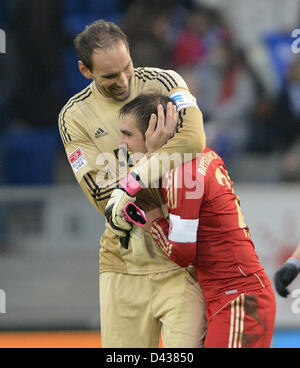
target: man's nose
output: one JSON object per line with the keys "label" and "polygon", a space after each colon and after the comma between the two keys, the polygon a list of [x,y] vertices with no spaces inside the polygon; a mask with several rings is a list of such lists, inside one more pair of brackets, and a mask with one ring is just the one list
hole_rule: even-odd
{"label": "man's nose", "polygon": [[126,143],[126,139],[124,135],[122,135],[119,142],[119,146],[126,146],[127,144]]}
{"label": "man's nose", "polygon": [[121,73],[118,81],[119,86],[123,88],[127,88],[128,86],[128,79],[125,73]]}

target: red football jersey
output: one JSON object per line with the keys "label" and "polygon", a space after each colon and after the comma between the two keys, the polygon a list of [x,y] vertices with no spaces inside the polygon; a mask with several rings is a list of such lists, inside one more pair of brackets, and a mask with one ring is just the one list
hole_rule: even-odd
{"label": "red football jersey", "polygon": [[233,185],[223,161],[218,154],[207,146],[202,154],[195,159],[184,164],[168,172],[163,181],[163,193],[169,210],[169,223],[162,218],[153,222],[150,229],[151,233],[162,250],[168,257],[181,266],[193,264],[206,299],[210,300],[222,295],[226,295],[259,288],[269,285],[270,281],[265,274],[260,263],[243,216],[238,195],[234,192]]}

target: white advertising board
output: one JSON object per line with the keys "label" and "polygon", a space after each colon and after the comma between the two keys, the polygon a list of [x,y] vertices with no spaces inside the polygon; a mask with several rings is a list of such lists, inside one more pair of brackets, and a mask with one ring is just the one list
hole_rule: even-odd
{"label": "white advertising board", "polygon": [[[280,185],[269,183],[261,185],[236,185],[235,190],[240,197],[242,210],[247,224],[250,227],[251,235],[261,262],[274,286],[273,279],[276,271],[291,254],[300,242],[300,186],[288,185]],[[280,297],[275,291],[277,302],[276,328],[300,328],[300,274],[289,286],[290,294],[287,298]]]}

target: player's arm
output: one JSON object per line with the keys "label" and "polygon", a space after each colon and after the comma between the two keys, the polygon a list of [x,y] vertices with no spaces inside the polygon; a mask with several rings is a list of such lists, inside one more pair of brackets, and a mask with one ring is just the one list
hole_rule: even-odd
{"label": "player's arm", "polygon": [[287,288],[294,279],[296,278],[300,271],[300,243],[298,246],[291,256],[277,272],[276,272],[274,277],[276,290],[281,297],[287,297],[288,293],[289,295],[289,291]]}
{"label": "player's arm", "polygon": [[[147,226],[154,239],[164,254],[170,259],[181,267],[185,267],[191,264],[194,260],[196,255],[197,239],[197,234],[199,223],[199,213],[202,201],[202,190],[196,196],[191,195],[191,192],[195,194],[196,186],[192,189],[186,187],[183,181],[183,167],[172,170],[166,177],[166,187],[164,191],[165,199],[167,203],[169,215],[169,222],[155,210],[146,211],[146,217],[149,222]],[[191,174],[190,169],[187,174]]]}
{"label": "player's arm", "polygon": [[[126,227],[126,224],[122,218],[121,212],[126,203],[133,200],[136,194],[140,189],[150,187],[152,183],[155,183],[163,177],[171,168],[176,167],[200,154],[205,147],[206,139],[203,124],[202,114],[197,106],[196,99],[190,94],[184,81],[178,74],[172,71],[169,71],[168,77],[173,81],[172,88],[166,91],[162,89],[162,93],[168,93],[176,103],[179,116],[178,125],[174,136],[167,141],[163,146],[152,154],[150,158],[146,156],[138,162],[124,179],[120,181],[120,190],[113,194],[113,198],[108,205],[110,209],[108,213],[111,217],[114,224],[121,228]],[[167,123],[170,118],[167,110],[167,116],[158,116],[157,126]]]}
{"label": "player's arm", "polygon": [[97,171],[90,171],[85,174],[79,182],[79,184],[82,190],[92,204],[100,213],[104,215],[105,209],[108,201],[113,191],[118,185],[117,181],[112,182],[111,184],[104,187],[97,185]]}
{"label": "player's arm", "polygon": [[[175,101],[178,113],[178,124],[174,135],[161,147],[154,152],[149,160],[141,160],[137,165],[132,168],[132,174],[140,178],[140,183],[146,187],[151,186],[151,183],[155,182],[164,176],[166,172],[182,163],[190,160],[194,158],[204,150],[206,143],[206,137],[204,129],[203,118],[202,114],[197,105],[195,97],[190,93],[186,84],[179,74],[173,71],[161,72],[167,74],[172,89],[162,89],[161,93],[168,94]],[[168,115],[162,123],[167,124]],[[163,115],[158,118],[163,121]],[[164,160],[167,156],[171,160]]]}
{"label": "player's arm", "polygon": [[[69,111],[68,112],[59,116],[59,129],[63,144],[70,164],[76,179],[78,182],[82,190],[95,208],[102,214],[104,214],[105,208],[113,190],[117,187],[118,183],[113,172],[116,165],[113,163],[111,168],[112,174],[112,179],[105,182],[100,180],[99,179],[99,171],[101,174],[101,168],[105,167],[107,172],[109,171],[109,167],[100,164],[104,164],[103,158],[98,155],[103,155],[91,140],[89,136],[78,124],[79,118]],[[111,154],[111,157],[107,157],[107,161],[115,161],[115,157]]]}
{"label": "player's arm", "polygon": [[[196,253],[196,241],[193,236],[188,243],[188,238],[186,235],[184,240],[175,237],[173,240],[172,236],[172,232],[169,230],[175,225],[171,215],[170,221],[170,225],[165,218],[161,217],[152,220],[149,231],[159,247],[166,256],[171,260],[177,264],[182,267],[186,267],[192,263],[195,257]],[[176,232],[179,231],[183,234],[189,233],[194,234],[195,223],[188,224],[188,221],[186,221],[183,228],[180,223],[181,219],[180,218],[176,221],[175,230]]]}

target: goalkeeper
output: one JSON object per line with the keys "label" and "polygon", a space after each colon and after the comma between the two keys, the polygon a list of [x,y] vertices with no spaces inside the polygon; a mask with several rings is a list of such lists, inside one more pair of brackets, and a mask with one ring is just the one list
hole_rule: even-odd
{"label": "goalkeeper", "polygon": [[[150,125],[153,129],[147,133],[150,152],[170,154],[177,153],[181,157],[188,153],[194,156],[205,148],[205,135],[201,111],[183,79],[174,71],[148,67],[133,68],[127,37],[116,24],[100,20],[91,24],[75,38],[74,43],[79,58],[78,65],[81,74],[92,82],[87,87],[68,101],[59,114],[59,130],[64,147],[75,177],[84,193],[95,208],[102,214],[106,213],[109,223],[102,237],[99,255],[100,261],[100,306],[101,338],[103,347],[126,348],[145,348],[158,347],[161,332],[164,347],[176,348],[183,347],[202,347],[206,327],[203,295],[192,268],[188,267],[183,269],[172,262],[155,246],[151,233],[134,234],[139,237],[139,249],[132,246],[133,240],[120,243],[120,237],[125,238],[131,227],[122,217],[122,208],[135,196],[137,204],[145,200],[149,200],[160,207],[166,208],[160,189],[151,188],[150,180],[158,181],[165,170],[154,154],[148,161],[146,156],[134,167],[130,156],[120,150],[119,109],[140,94],[151,91],[166,94],[176,101],[178,116],[171,103],[165,118],[161,110],[152,116]],[[173,133],[178,117],[178,123],[174,137]],[[121,186],[125,190],[115,189]],[[131,171],[127,177],[128,167]]]}

